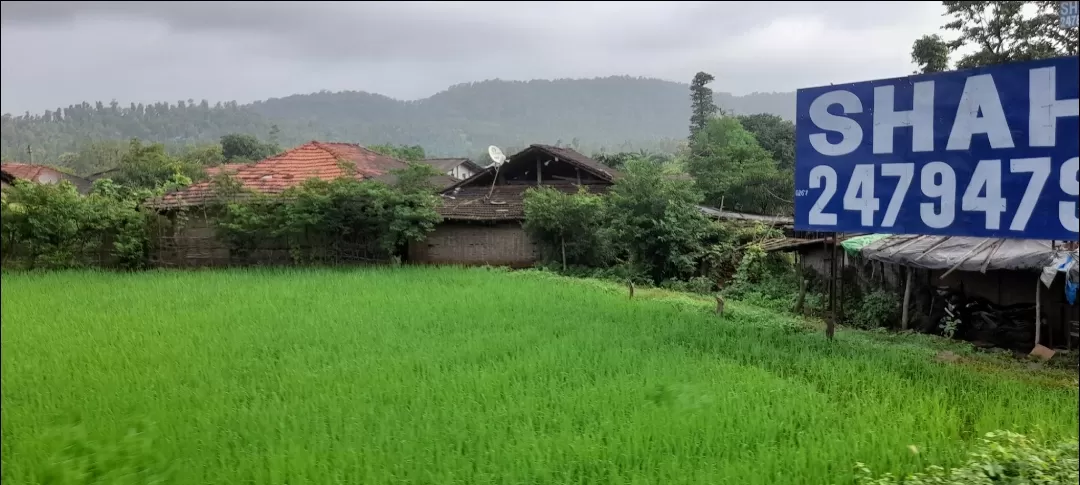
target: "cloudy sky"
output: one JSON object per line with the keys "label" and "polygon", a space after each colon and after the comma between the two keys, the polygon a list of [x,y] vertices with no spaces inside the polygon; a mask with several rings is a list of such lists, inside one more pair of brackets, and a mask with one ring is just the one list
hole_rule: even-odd
{"label": "cloudy sky", "polygon": [[687,82],[700,69],[715,74],[714,90],[741,94],[757,91],[787,91],[806,86],[905,75],[913,70],[909,57],[911,42],[920,35],[938,31],[943,21],[940,2],[258,2],[2,2],[1,110],[6,113],[37,112],[84,101],[150,102],[195,99],[247,101],[322,90],[365,90],[403,99],[423,98],[458,83],[488,79],[576,78],[627,74]]}

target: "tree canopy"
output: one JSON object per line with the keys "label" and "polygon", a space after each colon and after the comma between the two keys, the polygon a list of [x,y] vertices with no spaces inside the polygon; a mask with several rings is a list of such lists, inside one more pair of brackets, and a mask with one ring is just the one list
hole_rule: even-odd
{"label": "tree canopy", "polygon": [[[0,154],[7,160],[27,162],[27,145],[32,146],[35,162],[59,163],[64,154],[80,152],[91,143],[136,138],[149,142],[164,143],[169,151],[178,151],[187,146],[219,143],[222,136],[233,134],[253,135],[266,142],[289,148],[313,140],[372,144],[422,145],[431,157],[467,156],[480,160],[489,145],[498,145],[507,152],[536,143],[572,142],[577,137],[581,153],[650,151],[673,154],[686,139],[686,122],[690,116],[690,105],[686,102],[687,84],[624,76],[580,80],[488,81],[458,85],[419,101],[401,101],[375,94],[360,92],[323,92],[275,98],[248,104],[189,100],[143,104],[98,103],[91,101],[34,113],[4,115],[0,121]],[[717,92],[715,101],[734,113],[775,113],[791,120],[794,114],[794,93],[760,93],[738,96]]]}
{"label": "tree canopy", "polygon": [[922,74],[949,70],[950,56],[964,50],[968,51],[954,60],[956,70],[1021,61],[1035,60],[1067,55],[1078,55],[1078,30],[1065,28],[1060,25],[1057,11],[1059,1],[942,1],[949,21],[942,28],[956,33],[956,38],[947,41],[939,35],[926,35],[915,41],[912,48],[912,61],[918,65]]}

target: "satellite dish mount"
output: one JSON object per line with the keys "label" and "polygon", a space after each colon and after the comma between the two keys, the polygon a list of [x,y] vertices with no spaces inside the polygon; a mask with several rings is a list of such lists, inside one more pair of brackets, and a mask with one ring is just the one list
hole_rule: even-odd
{"label": "satellite dish mount", "polygon": [[485,169],[492,167],[495,167],[495,175],[492,179],[492,184],[487,195],[486,199],[490,200],[491,195],[498,177],[498,171],[501,166],[506,160],[505,154],[495,144],[488,147],[488,154],[492,161]]}
{"label": "satellite dish mount", "polygon": [[493,165],[497,167],[502,164],[506,161],[506,157],[504,153],[495,145],[491,145],[488,149],[488,154],[492,161],[493,162],[487,166],[489,167]]}

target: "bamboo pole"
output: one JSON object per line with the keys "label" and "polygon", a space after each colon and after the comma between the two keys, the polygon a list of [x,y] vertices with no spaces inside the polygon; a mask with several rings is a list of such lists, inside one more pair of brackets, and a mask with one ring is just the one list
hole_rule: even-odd
{"label": "bamboo pole", "polygon": [[901,328],[903,330],[907,330],[909,326],[908,324],[909,320],[909,307],[912,288],[913,268],[909,267],[908,266],[907,271],[903,301]]}
{"label": "bamboo pole", "polygon": [[947,271],[939,277],[939,280],[943,280],[950,274],[961,266],[965,262],[972,257],[984,250],[987,243],[991,243],[995,240],[987,239],[981,242],[958,260],[959,261]]}

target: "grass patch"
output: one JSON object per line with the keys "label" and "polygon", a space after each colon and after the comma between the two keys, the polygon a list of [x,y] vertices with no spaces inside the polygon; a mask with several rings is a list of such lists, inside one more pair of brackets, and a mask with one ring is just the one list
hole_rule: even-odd
{"label": "grass patch", "polygon": [[832,343],[793,319],[732,301],[725,319],[714,317],[709,300],[652,290],[631,301],[620,286],[526,272],[422,268],[364,270],[245,270],[198,272],[4,274],[2,287],[2,478],[4,483],[151,483],[560,483],[852,483],[856,461],[878,472],[911,473],[932,464],[962,464],[970,446],[990,430],[1007,429],[1039,439],[1075,439],[1080,424],[1077,387],[1049,379],[1026,379],[1009,367],[986,369],[935,362],[935,344],[914,338],[895,341],[863,332],[840,332]]}

